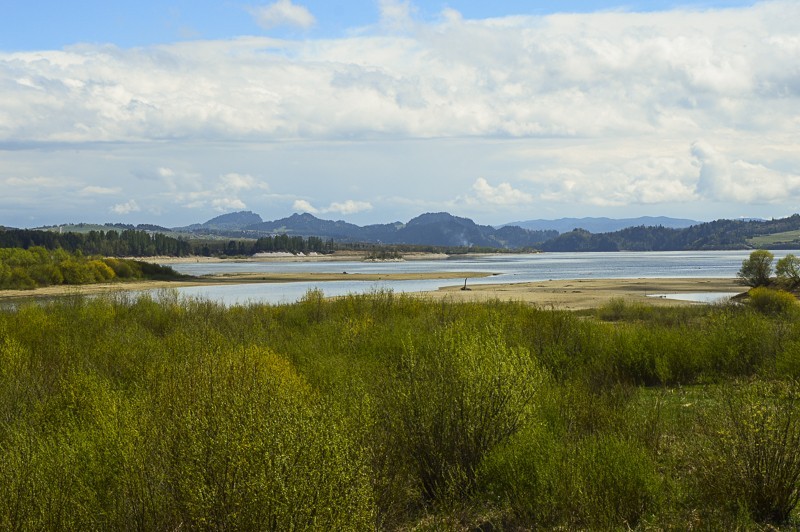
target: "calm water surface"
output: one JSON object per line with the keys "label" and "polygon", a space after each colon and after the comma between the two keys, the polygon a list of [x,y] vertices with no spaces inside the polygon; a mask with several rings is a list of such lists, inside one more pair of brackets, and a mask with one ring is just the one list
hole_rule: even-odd
{"label": "calm water surface", "polygon": [[[607,278],[666,278],[699,277],[734,278],[741,265],[742,261],[749,256],[749,251],[687,252],[548,253],[517,255],[502,255],[423,261],[369,263],[365,262],[252,262],[188,263],[171,265],[177,272],[195,275],[230,273],[276,273],[283,272],[306,273],[394,273],[457,272],[484,272],[492,274],[489,278],[469,279],[469,285],[482,284],[511,283],[566,279]],[[445,280],[399,281],[325,281],[188,287],[178,289],[181,295],[219,300],[227,304],[242,304],[251,302],[286,303],[297,301],[310,289],[319,288],[328,296],[362,293],[383,289],[399,292],[433,291],[441,287],[463,284],[463,280]],[[775,251],[776,260],[797,251]]]}

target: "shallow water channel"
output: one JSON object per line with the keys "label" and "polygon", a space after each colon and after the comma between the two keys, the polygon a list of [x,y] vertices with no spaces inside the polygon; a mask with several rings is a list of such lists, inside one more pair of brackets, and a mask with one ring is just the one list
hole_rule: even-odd
{"label": "shallow water channel", "polygon": [[[394,262],[323,261],[317,262],[261,262],[235,261],[216,263],[186,263],[170,265],[178,272],[194,275],[233,273],[387,273],[468,272],[485,272],[493,275],[468,280],[470,285],[481,284],[514,283],[565,279],[610,278],[685,278],[700,277],[733,278],[750,251],[738,251],[570,253],[505,254]],[[253,302],[262,302],[275,304],[296,302],[310,289],[321,289],[326,296],[333,296],[384,290],[391,290],[398,293],[407,292],[434,291],[445,286],[461,285],[465,281],[457,279],[396,281],[321,281],[249,284],[229,284],[213,286],[191,286],[177,289],[181,295],[217,300],[227,304],[243,304]],[[712,301],[729,294],[696,295],[696,300],[709,301],[702,297],[711,297]],[[775,251],[777,260],[791,251]]]}

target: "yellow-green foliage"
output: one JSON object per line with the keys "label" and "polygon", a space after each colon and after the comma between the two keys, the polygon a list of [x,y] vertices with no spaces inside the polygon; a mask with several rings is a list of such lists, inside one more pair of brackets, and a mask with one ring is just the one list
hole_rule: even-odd
{"label": "yellow-green foliage", "polygon": [[60,284],[77,285],[111,281],[115,279],[129,279],[153,276],[172,276],[177,275],[171,269],[127,259],[88,257],[79,252],[70,253],[61,249],[50,250],[40,247],[32,247],[28,249],[14,248],[0,248],[0,289],[27,289]]}
{"label": "yellow-green foliage", "polygon": [[797,385],[784,383],[757,383],[727,386],[720,390],[715,407],[703,421],[700,431],[698,467],[700,490],[713,507],[728,508],[732,511],[744,511],[757,522],[785,523],[800,500],[800,406]]}
{"label": "yellow-green foliage", "polygon": [[782,315],[788,314],[794,311],[798,308],[796,297],[791,293],[781,290],[777,290],[764,287],[752,288],[748,293],[748,304],[755,309],[763,313],[769,314]]}
{"label": "yellow-green foliage", "polygon": [[[293,364],[262,345],[231,345],[220,333],[180,322],[197,320],[202,307],[185,307],[168,298],[162,301],[77,300],[49,307],[30,306],[2,317],[0,352],[0,479],[0,529],[162,530],[175,529],[367,530],[376,520],[366,465],[339,407],[317,393],[296,370]],[[154,305],[162,309],[154,318]]]}
{"label": "yellow-green foliage", "polygon": [[[798,448],[794,403],[800,364],[800,325],[782,315],[765,314],[745,305],[645,312],[620,305],[612,323],[571,313],[536,309],[519,303],[426,301],[387,292],[328,299],[313,291],[295,305],[225,307],[208,300],[180,300],[174,291],[149,296],[115,295],[88,299],[73,295],[55,302],[0,309],[0,529],[64,530],[268,529],[272,530],[517,529],[672,529],[749,527],[769,521],[795,526],[797,477],[759,474],[763,458],[766,471],[795,471],[792,450]],[[706,392],[708,383],[723,383],[738,376],[763,386],[731,400]],[[720,503],[719,494],[729,493],[732,504]],[[123,262],[102,261],[116,272]],[[791,497],[774,499],[775,488]]]}
{"label": "yellow-green foliage", "polygon": [[430,338],[408,339],[400,357],[393,364],[395,370],[382,398],[388,424],[385,430],[390,433],[397,448],[412,459],[411,465],[425,497],[430,500],[454,492],[467,492],[472,489],[477,468],[492,449],[516,433],[529,414],[530,405],[540,377],[537,367],[527,350],[508,348],[499,330],[480,328],[465,322],[454,322]]}

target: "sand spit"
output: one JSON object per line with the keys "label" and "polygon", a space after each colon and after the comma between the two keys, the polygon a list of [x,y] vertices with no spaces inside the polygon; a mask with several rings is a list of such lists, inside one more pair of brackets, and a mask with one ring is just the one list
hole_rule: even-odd
{"label": "sand spit", "polygon": [[543,307],[570,310],[580,310],[600,307],[616,297],[626,301],[661,306],[691,305],[700,303],[662,298],[648,297],[648,294],[677,293],[711,293],[746,292],[746,287],[736,283],[736,279],[714,278],[669,278],[659,279],[599,279],[557,280],[508,284],[494,284],[468,285],[469,290],[462,290],[463,285],[443,288],[434,292],[418,293],[419,296],[439,299],[446,298],[458,301],[513,300],[537,305]]}

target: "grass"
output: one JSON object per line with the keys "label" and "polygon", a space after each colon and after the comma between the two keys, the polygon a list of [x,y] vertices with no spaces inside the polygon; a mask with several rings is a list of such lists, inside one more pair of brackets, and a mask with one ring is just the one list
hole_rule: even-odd
{"label": "grass", "polygon": [[0,529],[285,529],[289,530],[642,529],[742,529],[797,526],[800,433],[797,408],[800,325],[786,315],[746,305],[651,309],[616,303],[592,316],[534,308],[519,303],[426,301],[386,292],[327,299],[313,291],[295,305],[226,307],[204,300],[183,301],[167,290],[156,296],[112,295],[87,299],[78,296],[0,311]]}
{"label": "grass", "polygon": [[800,230],[791,231],[771,234],[767,235],[761,235],[747,239],[747,243],[755,247],[764,248],[768,248],[772,245],[794,243],[800,241]]}

